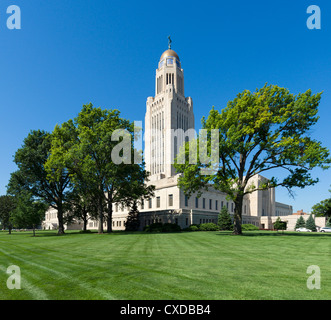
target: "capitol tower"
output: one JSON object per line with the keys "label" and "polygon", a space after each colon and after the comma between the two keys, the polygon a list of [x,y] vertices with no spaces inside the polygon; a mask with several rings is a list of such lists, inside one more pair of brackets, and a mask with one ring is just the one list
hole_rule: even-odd
{"label": "capitol tower", "polygon": [[147,98],[146,106],[145,125],[145,155],[146,169],[150,174],[150,180],[153,181],[173,177],[176,173],[173,165],[174,159],[185,139],[182,132],[188,132],[189,129],[194,129],[194,125],[193,102],[191,97],[185,97],[184,74],[179,56],[175,51],[171,49],[171,41],[169,36],[169,43],[168,48],[161,56],[156,70],[155,83],[155,96]]}

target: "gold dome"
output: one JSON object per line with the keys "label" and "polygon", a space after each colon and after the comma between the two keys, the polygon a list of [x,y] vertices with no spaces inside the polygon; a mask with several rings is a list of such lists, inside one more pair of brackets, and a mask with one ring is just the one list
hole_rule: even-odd
{"label": "gold dome", "polygon": [[178,60],[180,61],[179,57],[176,52],[170,49],[166,50],[161,56],[160,61],[167,57],[174,57]]}

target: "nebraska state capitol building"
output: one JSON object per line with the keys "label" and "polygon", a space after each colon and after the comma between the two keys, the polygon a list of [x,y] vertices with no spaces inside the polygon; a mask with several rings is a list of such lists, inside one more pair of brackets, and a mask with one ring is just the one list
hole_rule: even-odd
{"label": "nebraska state capitol building", "polygon": [[[138,207],[140,214],[140,229],[154,222],[175,223],[184,228],[192,224],[211,222],[217,223],[218,213],[223,206],[227,206],[231,215],[234,211],[234,203],[226,199],[226,194],[216,190],[210,189],[202,193],[201,198],[193,194],[189,199],[177,186],[178,177],[172,164],[173,160],[179,149],[181,140],[171,136],[171,130],[182,129],[186,131],[195,127],[194,123],[193,102],[192,97],[185,97],[184,74],[179,56],[169,45],[169,49],[163,52],[158,63],[155,80],[155,97],[147,97],[145,120],[145,154],[146,169],[150,174],[149,184],[155,185],[155,196],[147,201],[142,202]],[[263,191],[257,191],[245,197],[243,205],[242,223],[250,223],[261,228],[270,229],[278,216],[288,216],[292,217],[292,207],[275,201],[275,188]],[[125,207],[120,204],[113,204],[113,230],[124,230],[129,208]],[[57,222],[56,210],[50,209],[46,214],[43,226],[46,229],[57,229]],[[250,180],[256,186],[267,178],[257,175]],[[73,224],[64,226],[68,229],[81,229],[83,224],[79,221]],[[89,220],[88,229],[97,229],[98,221]],[[287,217],[281,218],[285,221]],[[106,221],[103,226],[106,228]]]}

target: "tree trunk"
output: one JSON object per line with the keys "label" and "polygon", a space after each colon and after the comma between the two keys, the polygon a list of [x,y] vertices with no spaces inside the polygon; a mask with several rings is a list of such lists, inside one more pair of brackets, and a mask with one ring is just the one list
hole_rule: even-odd
{"label": "tree trunk", "polygon": [[108,208],[107,225],[107,233],[111,233],[112,231],[112,211],[113,213],[112,204],[112,192],[108,192]]}
{"label": "tree trunk", "polygon": [[237,195],[236,199],[234,201],[235,205],[234,216],[234,229],[233,234],[238,235],[242,235],[242,226],[241,228],[242,220],[242,212],[243,196]]}
{"label": "tree trunk", "polygon": [[86,207],[84,204],[83,208],[83,212],[82,216],[83,220],[83,231],[86,232],[87,230],[88,217],[88,213],[86,209]]}
{"label": "tree trunk", "polygon": [[84,217],[83,220],[83,231],[86,232],[87,230],[87,225],[88,221],[86,217]]}
{"label": "tree trunk", "polygon": [[99,219],[98,229],[98,233],[101,234],[103,233],[103,214],[104,216],[103,211],[103,197],[100,193],[99,198],[99,204],[98,209],[99,213],[99,217],[98,221]]}
{"label": "tree trunk", "polygon": [[57,205],[58,217],[59,228],[58,226],[58,234],[61,235],[65,233],[64,231],[63,214],[62,200],[61,199]]}

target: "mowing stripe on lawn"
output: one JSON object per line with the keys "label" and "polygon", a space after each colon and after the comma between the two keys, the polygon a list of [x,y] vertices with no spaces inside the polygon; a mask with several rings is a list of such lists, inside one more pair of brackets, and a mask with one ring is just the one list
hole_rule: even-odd
{"label": "mowing stripe on lawn", "polygon": [[11,254],[0,248],[0,252],[1,252],[5,255],[16,260],[21,261],[25,263],[33,266],[37,268],[45,270],[48,273],[53,273],[62,278],[66,279],[66,281],[72,282],[81,287],[85,290],[94,292],[97,291],[100,295],[109,300],[113,300],[117,299],[104,290],[97,288],[91,288],[88,284],[71,277],[68,275],[64,273],[51,268],[45,266],[39,263],[35,263],[22,258]]}

